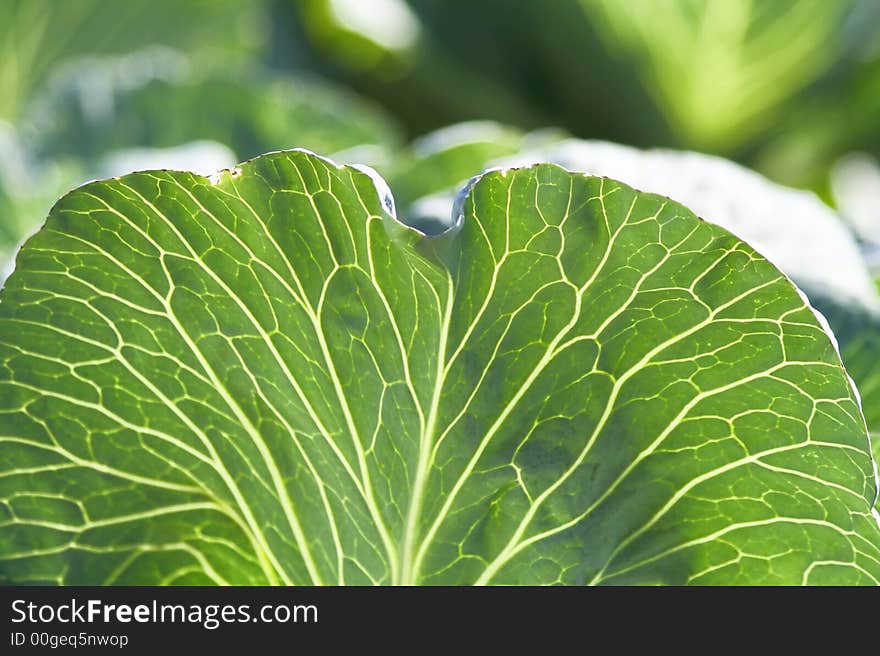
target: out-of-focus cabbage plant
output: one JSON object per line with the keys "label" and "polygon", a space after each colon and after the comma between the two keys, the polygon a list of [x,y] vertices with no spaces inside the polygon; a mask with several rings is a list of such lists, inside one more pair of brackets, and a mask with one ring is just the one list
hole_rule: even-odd
{"label": "out-of-focus cabbage plant", "polygon": [[[275,49],[279,62],[297,65],[305,63],[352,84],[393,108],[415,134],[455,121],[490,118],[527,127],[558,125],[581,137],[600,138],[637,145],[682,147],[730,156],[786,184],[811,187],[826,194],[830,164],[850,150],[880,145],[880,5],[874,0],[636,0],[557,0],[550,4],[516,0],[443,1],[433,0],[383,0],[379,3],[350,0],[278,0],[287,21],[284,41],[297,45]],[[376,16],[395,16],[394,20],[379,22]]]}
{"label": "out-of-focus cabbage plant", "polygon": [[14,122],[20,115],[32,92],[38,89],[58,64],[71,57],[87,54],[119,54],[156,44],[172,46],[184,52],[201,65],[220,60],[232,61],[256,55],[266,39],[265,16],[259,3],[243,3],[238,0],[188,0],[184,3],[167,0],[0,0],[0,119]]}

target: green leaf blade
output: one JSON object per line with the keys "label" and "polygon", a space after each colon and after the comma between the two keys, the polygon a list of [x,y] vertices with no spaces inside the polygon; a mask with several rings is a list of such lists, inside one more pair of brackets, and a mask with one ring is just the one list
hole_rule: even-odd
{"label": "green leaf blade", "polygon": [[4,445],[0,486],[6,528],[0,541],[0,573],[14,581],[74,583],[447,583],[814,583],[831,574],[848,583],[880,579],[880,529],[870,513],[875,481],[859,406],[835,350],[798,291],[750,247],[667,199],[549,165],[487,173],[468,190],[458,231],[430,240],[395,221],[392,202],[372,176],[300,150],[264,156],[211,178],[172,172],[146,172],[86,185],[58,202],[43,230],[25,246],[0,302],[0,423]]}
{"label": "green leaf blade", "polygon": [[[758,454],[788,448],[795,439],[814,439],[804,427],[780,426],[776,407],[787,402],[802,416],[812,410],[800,397],[825,393],[820,383],[804,378],[801,368],[815,377],[841,375],[839,359],[795,289],[787,285],[779,272],[723,230],[696,220],[677,204],[600,179],[571,176],[549,166],[532,170],[487,174],[472,193],[457,252],[472,268],[456,280],[456,289],[495,289],[478,328],[470,328],[475,312],[465,301],[453,311],[452,344],[469,332],[454,323],[462,314],[472,336],[458,355],[461,380],[474,380],[478,371],[486,377],[477,390],[459,386],[474,396],[466,413],[454,399],[446,424],[461,423],[460,433],[475,432],[466,414],[480,415],[481,405],[504,408],[522,392],[508,418],[486,442],[486,451],[470,472],[486,469],[495,477],[489,486],[476,477],[462,485],[459,522],[472,527],[469,544],[474,552],[458,559],[463,572],[479,569],[486,582],[529,583],[535,561],[559,574],[558,582],[602,581],[607,575],[598,548],[588,554],[572,552],[565,531],[607,539],[608,558],[620,558],[615,548],[631,534],[646,529],[649,543],[679,524],[672,505],[653,521],[651,511],[660,512],[670,493],[718,468],[760,469]],[[497,261],[524,255],[505,227],[514,225],[530,236],[564,220],[567,228],[558,250],[535,254],[529,262],[496,266]],[[529,317],[529,304],[542,308],[549,335],[537,345],[539,334],[498,317]],[[761,422],[741,421],[737,432],[705,426],[693,417],[728,417],[734,410],[759,417]],[[581,290],[580,311],[574,310],[576,294],[558,293],[555,307],[540,295],[562,280]],[[864,449],[864,432],[858,430],[858,408],[849,400],[850,446]],[[428,498],[444,500],[449,517],[457,514],[444,475]],[[510,535],[500,555],[492,541],[479,550],[477,532],[493,537]],[[448,577],[451,549],[438,549],[436,572]],[[463,439],[446,438],[448,457],[439,449],[437,460],[455,462],[453,452]],[[853,480],[871,481],[868,470],[853,467],[846,474]],[[726,489],[709,478],[698,488],[706,494]],[[505,221],[510,205],[532,210]],[[803,349],[802,340],[824,345],[817,363],[815,347]],[[498,579],[485,577],[485,562],[494,563]],[[683,583],[672,563],[666,582]],[[453,524],[446,540],[438,527],[436,542],[452,544]],[[657,479],[656,500],[644,483]],[[499,491],[491,500],[479,495],[492,487]],[[544,397],[553,389],[563,390],[557,399]],[[447,377],[455,390],[456,368]],[[516,518],[501,526],[498,517]],[[541,259],[550,260],[544,276]],[[461,272],[461,261],[449,266]]]}

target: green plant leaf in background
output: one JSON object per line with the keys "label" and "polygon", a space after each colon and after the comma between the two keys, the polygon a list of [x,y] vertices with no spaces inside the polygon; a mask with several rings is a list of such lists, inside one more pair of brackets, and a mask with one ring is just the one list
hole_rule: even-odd
{"label": "green plant leaf in background", "polygon": [[555,0],[551,11],[542,3],[502,0],[474,0],[467,2],[437,2],[433,0],[384,0],[368,4],[357,0],[278,0],[276,20],[280,26],[273,41],[276,66],[309,67],[353,85],[360,93],[378,99],[399,118],[413,136],[456,122],[489,119],[533,130],[550,124],[578,134],[603,134],[606,138],[643,144],[669,141],[670,131],[635,75],[633,65],[610,55],[597,37],[578,0]]}
{"label": "green plant leaf in background", "polygon": [[175,52],[154,48],[115,58],[90,58],[69,63],[48,88],[33,99],[21,129],[25,142],[37,157],[74,157],[90,163],[113,151],[138,147],[167,148],[199,140],[217,141],[231,148],[241,160],[295,145],[330,154],[360,146],[389,149],[400,145],[401,139],[393,120],[376,107],[342,87],[311,77],[272,74],[246,67],[222,72],[196,72]]}
{"label": "green plant leaf in background", "polygon": [[182,3],[171,0],[63,0],[0,0],[0,120],[16,121],[31,93],[39,88],[56,64],[73,55],[120,53],[155,44],[162,44],[182,49],[199,62],[222,59],[239,59],[251,55],[262,43],[263,11],[260,3],[242,3],[237,0],[192,0]]}
{"label": "green plant leaf in background", "polygon": [[[880,290],[880,187],[880,162],[865,153],[853,153],[834,164],[831,177],[833,196],[842,217],[848,222],[859,239],[875,285]],[[850,372],[858,384],[868,425],[874,435],[875,455],[880,444],[880,312],[841,307],[830,303],[823,309],[834,327],[842,347],[842,354]]]}
{"label": "green plant leaf in background", "polygon": [[781,106],[798,92],[824,74],[834,62],[837,31],[858,0],[777,0],[773,2],[756,2],[752,0],[638,0],[627,2],[612,0],[581,0],[591,20],[600,20],[605,28],[598,32],[611,46],[632,56],[641,64],[643,77],[683,144],[702,149],[724,150],[741,144],[768,126]]}
{"label": "green plant leaf in background", "polygon": [[391,108],[414,135],[457,121],[488,118],[529,128],[557,124],[573,134],[635,145],[693,148],[733,156],[783,183],[821,189],[830,164],[847,150],[877,143],[877,42],[880,13],[875,0],[631,0],[555,0],[549,9],[545,3],[503,0],[440,2],[433,0],[382,0],[372,12],[359,0],[278,1],[277,64],[310,67],[346,81]]}
{"label": "green plant leaf in background", "polygon": [[379,178],[303,151],[266,155],[211,178],[172,172],[145,172],[87,185],[59,200],[43,229],[23,248],[0,301],[0,511],[0,573],[11,582],[104,583],[877,583],[880,578],[880,527],[869,511],[877,488],[862,416],[838,355],[813,313],[787,278],[743,242],[670,200],[550,165],[487,173],[460,198],[456,228],[433,240],[395,221],[392,199]]}
{"label": "green plant leaf in background", "polygon": [[830,183],[833,200],[841,216],[850,226],[862,244],[867,262],[874,275],[880,274],[880,160],[864,152],[853,152],[835,162],[831,170]]}
{"label": "green plant leaf in background", "polygon": [[880,113],[880,23],[880,4],[872,0],[856,0],[856,8],[848,17],[847,34],[835,39],[840,58],[829,78],[791,105],[782,120],[783,124],[768,131],[763,142],[756,144],[758,151],[753,158],[757,167],[778,182],[817,189],[823,193],[827,192],[829,169],[841,158],[855,151],[868,151],[880,157],[880,124],[876,118]]}
{"label": "green plant leaf in background", "polygon": [[57,198],[71,188],[71,179],[76,180],[80,172],[76,165],[62,165],[47,167],[37,173],[27,152],[22,146],[18,133],[13,127],[0,121],[0,286],[11,270],[13,250],[18,246],[23,238],[39,224]]}
{"label": "green plant leaf in background", "polygon": [[487,121],[477,121],[456,124],[434,131],[414,141],[408,148],[410,156],[399,158],[390,174],[396,200],[403,205],[407,205],[420,198],[456,187],[475,174],[473,164],[515,154],[523,149],[524,133],[518,129]]}
{"label": "green plant leaf in background", "polygon": [[373,0],[369,4],[358,0],[280,0],[275,4],[276,36],[273,46],[274,64],[296,69],[307,67],[345,82],[364,95],[375,97],[406,124],[410,135],[419,134],[457,120],[490,117],[510,123],[541,123],[532,107],[525,106],[518,94],[501,80],[485,75],[460,61],[457,52],[448,48],[449,40],[433,38],[431,25],[424,22],[406,0]]}
{"label": "green plant leaf in background", "polygon": [[880,316],[852,309],[846,309],[836,304],[826,303],[823,308],[841,344],[841,354],[850,374],[857,383],[862,402],[863,411],[872,434],[877,435],[874,442],[880,442]]}

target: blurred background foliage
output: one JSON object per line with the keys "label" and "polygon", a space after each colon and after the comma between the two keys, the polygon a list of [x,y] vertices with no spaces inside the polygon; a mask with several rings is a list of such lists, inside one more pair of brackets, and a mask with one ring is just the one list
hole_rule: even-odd
{"label": "blurred background foliage", "polygon": [[[0,0],[0,252],[9,250],[40,221],[56,197],[84,180],[150,166],[217,168],[268,151],[298,146],[379,168],[406,203],[449,186],[473,158],[483,161],[565,135],[647,147],[690,149],[728,157],[785,184],[814,191],[852,217],[868,250],[880,242],[880,190],[880,0],[372,0]],[[420,139],[428,132],[464,120],[469,126]],[[437,139],[454,140],[455,148],[437,147]]]}
{"label": "blurred background foliage", "polygon": [[187,0],[183,2],[159,0],[1,0],[0,7],[0,118],[12,122],[20,118],[31,95],[43,85],[54,69],[71,58],[85,54],[124,54],[156,43],[181,48],[198,66],[222,59],[234,60],[242,56],[255,57],[266,47],[265,14],[259,9],[239,0]]}

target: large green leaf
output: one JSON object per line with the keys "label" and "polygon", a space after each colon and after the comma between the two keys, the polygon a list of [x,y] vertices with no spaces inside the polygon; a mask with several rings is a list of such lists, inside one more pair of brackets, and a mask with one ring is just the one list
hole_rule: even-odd
{"label": "large green leaf", "polygon": [[[806,292],[812,304],[827,317],[841,347],[843,358],[860,389],[870,430],[880,432],[880,301],[870,270],[871,252],[866,250],[867,260],[860,251],[858,242],[842,220],[813,194],[778,185],[749,170],[724,159],[686,151],[642,150],[606,142],[569,139],[526,150],[513,157],[485,160],[475,155],[469,164],[458,162],[461,181],[489,166],[551,161],[570,169],[613,177],[648,191],[664,194],[686,204],[701,216],[728,229],[770,258]],[[836,187],[843,213],[858,229],[864,247],[877,232],[871,202],[877,190],[871,184],[876,171],[852,171],[852,167],[841,166]],[[449,215],[455,193],[447,189],[444,194],[435,194],[413,206],[433,213],[436,223]]]}
{"label": "large green leaf", "polygon": [[[811,193],[787,188],[721,158],[680,151],[643,151],[610,143],[572,140],[521,155],[519,159],[554,161],[571,169],[615,177],[644,190],[665,194],[688,205],[701,216],[731,230],[777,264],[806,292],[812,304],[826,316],[840,345],[843,360],[859,388],[869,429],[880,433],[880,298],[858,243],[841,218]],[[837,184],[843,214],[858,229],[862,246],[871,241],[871,235],[878,232],[868,217],[871,211],[863,207],[877,192],[871,185],[854,178],[876,175],[874,171],[854,171],[849,166],[849,177]],[[484,168],[485,162],[473,162],[473,171]],[[840,176],[845,174],[848,167],[841,167]]]}
{"label": "large green leaf", "polygon": [[549,165],[486,173],[461,198],[456,229],[432,240],[394,220],[392,199],[378,178],[302,151],[266,155],[209,179],[185,173],[146,172],[86,185],[58,202],[44,227],[24,248],[0,299],[0,495],[5,527],[0,534],[0,572],[10,580],[74,583],[877,583],[880,578],[880,527],[869,512],[877,488],[862,416],[836,351],[802,296],[778,270],[736,238],[668,199]]}
{"label": "large green leaf", "polygon": [[[685,204],[700,216],[730,230],[776,264],[811,297],[822,295],[844,305],[880,312],[880,302],[856,240],[851,232],[835,213],[812,193],[779,185],[748,169],[726,159],[693,152],[658,149],[642,150],[606,142],[573,139],[521,154],[514,162],[551,161],[571,169],[620,179],[640,189],[665,195]],[[485,162],[475,162],[473,168],[477,172],[486,166]]]}

